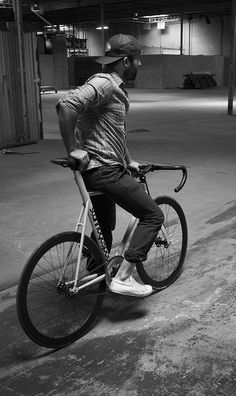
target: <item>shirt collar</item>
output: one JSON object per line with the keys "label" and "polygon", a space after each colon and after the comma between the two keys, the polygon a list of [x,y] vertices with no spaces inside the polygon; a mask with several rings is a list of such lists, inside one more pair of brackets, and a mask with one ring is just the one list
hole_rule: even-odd
{"label": "shirt collar", "polygon": [[125,84],[118,74],[116,72],[112,72],[111,75],[119,87],[124,91],[125,91]]}

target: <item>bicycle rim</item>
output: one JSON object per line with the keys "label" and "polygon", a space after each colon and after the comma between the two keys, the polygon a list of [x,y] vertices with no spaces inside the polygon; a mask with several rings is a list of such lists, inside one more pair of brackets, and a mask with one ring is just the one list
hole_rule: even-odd
{"label": "bicycle rim", "polygon": [[[52,348],[62,347],[71,343],[84,335],[91,327],[95,320],[103,301],[106,284],[104,280],[98,282],[84,288],[75,295],[71,295],[71,290],[75,276],[75,272],[80,244],[81,234],[74,232],[66,232],[54,236],[41,245],[33,254],[28,261],[20,279],[17,295],[17,311],[20,322],[26,334],[36,343],[42,346]],[[91,239],[85,236],[83,247],[78,281],[77,286],[80,286],[104,273],[103,266],[103,257],[99,249]],[[93,271],[88,272],[88,265],[91,260],[96,264],[97,268]],[[59,279],[61,282],[59,286]]]}
{"label": "bicycle rim", "polygon": [[155,198],[155,201],[162,211],[164,215],[164,229],[168,235],[168,239],[163,233],[161,229],[148,254],[147,260],[141,264],[137,264],[137,270],[140,277],[143,282],[151,285],[155,288],[160,289],[166,288],[176,280],[180,274],[185,259],[187,248],[187,225],[184,213],[181,207],[174,198],[166,196]]}

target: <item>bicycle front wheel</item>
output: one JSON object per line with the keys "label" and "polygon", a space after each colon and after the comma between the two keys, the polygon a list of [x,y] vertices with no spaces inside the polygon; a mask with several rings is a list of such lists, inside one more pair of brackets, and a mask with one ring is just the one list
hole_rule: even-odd
{"label": "bicycle front wheel", "polygon": [[[102,254],[97,246],[89,237],[85,236],[82,251],[77,285],[74,283],[79,249],[81,244],[81,234],[76,232],[65,232],[51,237],[36,250],[29,259],[22,273],[17,292],[17,311],[20,322],[24,331],[35,343],[48,348],[58,348],[70,344],[84,335],[90,328],[94,322],[102,304],[106,285],[103,277],[104,271],[104,262]],[[76,293],[73,292],[73,286],[85,286]],[[93,272],[88,268],[91,261],[93,262]]]}
{"label": "bicycle front wheel", "polygon": [[187,242],[188,236],[186,219],[183,210],[176,200],[171,197],[166,196],[156,197],[155,201],[162,211],[164,215],[164,222],[162,228],[159,232],[148,254],[147,260],[137,265],[137,271],[141,279],[145,284],[149,284],[157,289],[162,289],[167,287],[173,283],[179,276],[185,259],[187,248]]}

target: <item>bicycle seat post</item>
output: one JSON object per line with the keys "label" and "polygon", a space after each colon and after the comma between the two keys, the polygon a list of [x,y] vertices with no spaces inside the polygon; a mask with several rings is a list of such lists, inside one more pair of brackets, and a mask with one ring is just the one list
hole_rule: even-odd
{"label": "bicycle seat post", "polygon": [[78,170],[73,170],[74,176],[75,181],[78,187],[84,204],[90,199],[90,197],[85,185],[81,172]]}

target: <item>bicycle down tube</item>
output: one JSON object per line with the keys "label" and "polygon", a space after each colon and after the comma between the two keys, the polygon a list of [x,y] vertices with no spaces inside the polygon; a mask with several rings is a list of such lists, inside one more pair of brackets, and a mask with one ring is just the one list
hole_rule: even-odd
{"label": "bicycle down tube", "polygon": [[[109,260],[109,254],[98,222],[91,202],[90,195],[86,188],[84,183],[83,178],[79,170],[73,170],[74,177],[82,198],[83,204],[77,223],[75,231],[81,231],[81,242],[78,255],[77,262],[74,284],[73,288],[71,290],[72,293],[76,293],[84,288],[93,284],[99,282],[105,278],[105,273],[99,276],[95,274],[89,275],[83,278],[83,281],[87,280],[89,281],[80,286],[76,286],[78,282],[80,267],[80,262],[82,254],[84,239],[86,231],[87,219],[88,217],[97,241],[101,250],[104,255],[104,261]],[[91,195],[97,195],[103,193],[97,192],[91,192]]]}

